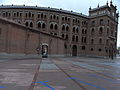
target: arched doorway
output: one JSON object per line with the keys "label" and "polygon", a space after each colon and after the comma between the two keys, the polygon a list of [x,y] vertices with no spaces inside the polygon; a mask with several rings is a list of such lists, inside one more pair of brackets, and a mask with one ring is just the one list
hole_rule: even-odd
{"label": "arched doorway", "polygon": [[73,45],[72,50],[72,56],[77,56],[77,46],[75,45]]}
{"label": "arched doorway", "polygon": [[43,58],[47,58],[48,56],[48,44],[44,43],[42,45],[42,56]]}

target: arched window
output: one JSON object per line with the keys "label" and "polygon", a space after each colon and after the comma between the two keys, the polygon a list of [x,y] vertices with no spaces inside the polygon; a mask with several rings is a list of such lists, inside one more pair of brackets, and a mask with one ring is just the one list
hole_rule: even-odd
{"label": "arched window", "polygon": [[75,20],[76,19],[73,19],[73,23]]}
{"label": "arched window", "polygon": [[65,42],[64,47],[66,50],[67,48],[67,46]]}
{"label": "arched window", "polygon": [[62,28],[63,32],[65,29],[65,25],[63,25]]}
{"label": "arched window", "polygon": [[22,17],[22,13],[20,13],[20,17]]}
{"label": "arched window", "polygon": [[109,28],[107,28],[107,36],[109,36]]}
{"label": "arched window", "polygon": [[19,16],[19,12],[17,12],[17,18]]}
{"label": "arched window", "polygon": [[30,27],[33,27],[33,23],[31,21],[30,23]]}
{"label": "arched window", "polygon": [[77,34],[79,30],[77,26],[76,31]]}
{"label": "arched window", "polygon": [[43,23],[42,26],[42,28],[45,28],[45,23]]}
{"label": "arched window", "polygon": [[45,20],[47,16],[45,14],[44,16]]}
{"label": "arched window", "polygon": [[85,29],[84,33],[87,34],[87,29]]}
{"label": "arched window", "polygon": [[38,14],[38,18],[40,18],[40,14]]}
{"label": "arched window", "polygon": [[[4,18],[5,14],[4,12],[2,16],[3,16]],[[15,17],[15,14],[14,15]]]}
{"label": "arched window", "polygon": [[57,36],[57,33],[54,33],[55,36]]}
{"label": "arched window", "polygon": [[32,14],[32,17],[34,17],[34,14]]}
{"label": "arched window", "polygon": [[78,42],[78,36],[76,36],[76,42]]}
{"label": "arched window", "polygon": [[53,29],[53,24],[51,24],[50,27],[50,29]]}
{"label": "arched window", "polygon": [[[14,13],[14,17],[16,17],[16,13]],[[4,13],[5,14],[5,13]],[[4,16],[5,16],[5,15]]]}
{"label": "arched window", "polygon": [[91,48],[91,52],[92,51],[95,49]]}
{"label": "arched window", "polygon": [[54,16],[50,15],[50,19],[54,18],[52,17]]}
{"label": "arched window", "polygon": [[66,40],[68,40],[68,35],[66,35]]}
{"label": "arched window", "polygon": [[86,43],[86,37],[82,37],[81,40],[82,43]]}
{"label": "arched window", "polygon": [[[28,15],[28,13],[25,13],[26,18]],[[15,17],[15,12],[14,15]]]}
{"label": "arched window", "polygon": [[43,13],[41,13],[41,18],[43,18]]}
{"label": "arched window", "polygon": [[91,24],[91,26],[95,26],[95,21],[92,21]]}
{"label": "arched window", "polygon": [[68,18],[68,21],[70,21],[70,18]]}
{"label": "arched window", "polygon": [[100,19],[100,25],[103,25],[103,19]]}
{"label": "arched window", "polygon": [[91,33],[91,35],[94,35],[94,28],[92,28]]}
{"label": "arched window", "polygon": [[54,27],[55,29],[56,31],[58,29],[58,25],[56,23]]}
{"label": "arched window", "polygon": [[67,27],[66,25],[66,31],[70,30],[69,29],[68,25]]}
{"label": "arched window", "polygon": [[62,34],[62,38],[64,38],[64,34]]}
{"label": "arched window", "polygon": [[[9,13],[9,17],[11,14],[12,13]],[[20,12],[20,16],[23,16],[21,14]]]}
{"label": "arched window", "polygon": [[82,46],[82,50],[85,50],[85,46]]}
{"label": "arched window", "polygon": [[41,23],[39,21],[38,26],[38,28],[41,28]]}
{"label": "arched window", "polygon": [[65,17],[66,22],[67,21],[67,17]]}
{"label": "arched window", "polygon": [[101,52],[103,50],[101,48],[97,50]]}
{"label": "arched window", "polygon": [[102,34],[103,33],[103,29],[104,28],[100,27],[99,32],[99,34]]}
{"label": "arched window", "polygon": [[88,22],[84,21],[84,25],[87,25],[87,23]]}
{"label": "arched window", "polygon": [[75,20],[76,24],[77,22],[77,17]]}
{"label": "arched window", "polygon": [[84,34],[84,29],[82,29],[82,34]]}
{"label": "arched window", "polygon": [[31,17],[31,13],[29,11],[29,17]]}
{"label": "arched window", "polygon": [[108,19],[107,25],[109,25],[109,21],[110,22]]}
{"label": "arched window", "polygon": [[62,20],[64,20],[64,17],[62,17]]}
{"label": "arched window", "polygon": [[84,40],[83,41],[84,37],[82,37],[81,40],[82,44]]}
{"label": "arched window", "polygon": [[102,44],[102,39],[100,37],[99,42],[99,44]]}
{"label": "arched window", "polygon": [[108,53],[108,49],[106,49],[106,53]]}
{"label": "arched window", "polygon": [[75,32],[75,27],[73,27],[73,32]]}
{"label": "arched window", "polygon": [[53,18],[56,19],[56,16],[54,14]]}
{"label": "arched window", "polygon": [[75,36],[73,34],[72,39],[73,42],[75,40]]}
{"label": "arched window", "polygon": [[59,18],[59,16],[57,16],[57,21]]}
{"label": "arched window", "polygon": [[6,18],[8,16],[8,12],[6,12]]}
{"label": "arched window", "polygon": [[25,25],[28,26],[28,22],[26,22]]}
{"label": "arched window", "polygon": [[86,43],[86,37],[84,37],[84,43]]}
{"label": "arched window", "polygon": [[94,39],[91,39],[91,44],[94,44]]}

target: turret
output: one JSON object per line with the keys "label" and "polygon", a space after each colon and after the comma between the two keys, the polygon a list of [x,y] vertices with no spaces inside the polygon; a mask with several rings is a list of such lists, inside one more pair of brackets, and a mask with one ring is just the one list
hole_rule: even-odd
{"label": "turret", "polygon": [[108,7],[108,0],[106,4]]}
{"label": "turret", "polygon": [[110,6],[114,5],[112,4],[112,0],[110,2]]}

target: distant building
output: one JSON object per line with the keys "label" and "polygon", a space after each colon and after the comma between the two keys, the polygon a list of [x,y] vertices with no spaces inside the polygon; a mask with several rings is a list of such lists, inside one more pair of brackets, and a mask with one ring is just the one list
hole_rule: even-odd
{"label": "distant building", "polygon": [[[9,24],[9,20],[12,20],[19,25],[25,26],[26,28],[30,29],[30,33],[33,29],[47,34],[51,36],[47,38],[53,37],[51,38],[63,38],[61,39],[62,41],[61,42],[64,42],[64,48],[60,42],[52,46],[50,46],[50,41],[46,41],[43,35],[42,40],[48,44],[48,54],[55,54],[57,55],[58,46],[55,45],[61,45],[60,49],[64,49],[61,52],[62,55],[75,56],[87,55],[90,56],[108,56],[110,57],[111,55],[115,56],[116,54],[117,37],[118,25],[118,18],[119,16],[117,12],[117,7],[113,5],[111,0],[110,5],[108,5],[108,1],[105,6],[99,6],[99,4],[97,8],[89,8],[89,16],[84,15],[80,13],[78,13],[71,11],[67,11],[65,10],[52,8],[48,7],[49,8],[34,6],[24,6],[26,5],[21,6],[11,5],[13,6],[8,5],[4,5],[0,6],[0,14],[1,18],[5,18],[9,19],[8,22]],[[35,38],[31,39],[34,43],[27,44],[27,45],[29,45],[24,47],[24,49],[29,47],[29,46],[33,46],[34,48],[30,47],[33,49],[30,50],[33,50],[38,47],[42,48],[41,47],[43,42],[39,43],[40,42],[34,42]],[[5,31],[2,30],[7,29],[7,28],[0,26],[0,38],[5,36],[1,33]],[[16,38],[16,36],[14,36],[19,44],[21,43],[20,38]],[[0,44],[0,52],[5,52],[7,51],[2,51],[3,46]],[[29,34],[28,41],[27,43],[29,42],[29,38],[33,36],[31,35],[33,34]],[[13,45],[10,47],[14,47],[14,43],[10,44]],[[19,51],[20,48],[15,48],[13,49],[18,49],[18,51]],[[20,33],[22,38],[23,35]],[[25,53],[23,52],[19,52],[20,53]],[[2,43],[2,41],[0,41],[0,43]],[[35,53],[37,52],[33,52],[31,53]]]}

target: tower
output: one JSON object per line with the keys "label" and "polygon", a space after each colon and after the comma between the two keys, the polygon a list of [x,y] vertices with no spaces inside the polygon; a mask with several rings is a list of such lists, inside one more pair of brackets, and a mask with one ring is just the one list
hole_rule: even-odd
{"label": "tower", "polygon": [[[116,55],[117,41],[117,35],[118,21],[119,13],[117,13],[117,7],[113,5],[112,1],[111,1],[109,6],[108,4],[108,0],[106,4],[107,5],[96,7],[98,8],[89,9],[89,19],[90,17],[89,24],[89,38],[90,36],[89,41],[90,41],[89,44],[90,48],[94,49],[96,53],[93,54],[97,55],[102,56],[107,56],[112,57]],[[89,53],[91,54],[91,50]],[[95,46],[94,48],[92,47]]]}

